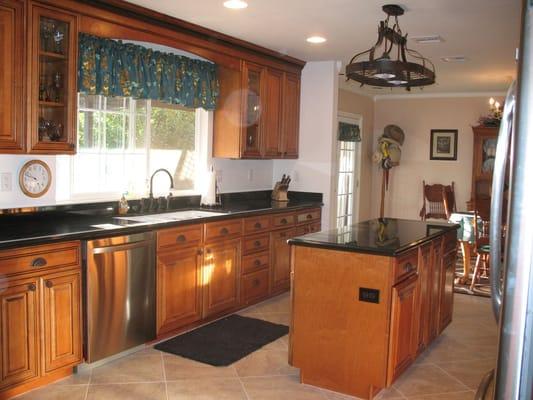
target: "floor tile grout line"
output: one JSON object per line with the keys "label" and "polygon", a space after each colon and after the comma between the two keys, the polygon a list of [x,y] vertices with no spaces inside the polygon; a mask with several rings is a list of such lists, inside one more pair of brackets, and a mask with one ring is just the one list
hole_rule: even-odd
{"label": "floor tile grout line", "polygon": [[166,376],[165,362],[164,361],[163,352],[160,352],[160,356],[162,368],[164,384],[165,388],[165,396],[166,400],[169,400],[168,393],[168,388]]}
{"label": "floor tile grout line", "polygon": [[460,394],[474,392],[471,388],[467,390],[456,391],[450,392],[442,392],[427,394],[421,394],[412,396],[409,398],[406,397],[407,400],[414,400],[423,399],[427,397],[428,396],[439,396],[443,395]]}
{"label": "floor tile grout line", "polygon": [[244,393],[245,397],[247,400],[251,400],[249,395],[245,387],[244,383],[240,377],[236,378],[238,379],[241,385],[241,387]]}
{"label": "floor tile grout line", "polygon": [[90,367],[89,374],[89,378],[87,384],[86,390],[85,393],[84,400],[87,400],[88,398],[89,389],[91,384],[92,378],[93,369],[91,368]]}
{"label": "floor tile grout line", "polygon": [[450,377],[458,382],[462,385],[469,390],[473,390],[471,388],[467,386],[467,385],[457,378],[449,373],[438,365],[436,364],[432,364],[436,367]]}

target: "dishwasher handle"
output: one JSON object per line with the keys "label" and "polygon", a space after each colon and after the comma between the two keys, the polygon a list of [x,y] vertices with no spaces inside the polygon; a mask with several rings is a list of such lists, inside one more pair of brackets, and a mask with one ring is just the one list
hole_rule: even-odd
{"label": "dishwasher handle", "polygon": [[124,244],[108,246],[101,247],[97,247],[92,249],[92,254],[100,254],[120,251],[124,251],[136,248],[147,247],[145,246],[149,246],[154,242],[151,240],[142,241]]}

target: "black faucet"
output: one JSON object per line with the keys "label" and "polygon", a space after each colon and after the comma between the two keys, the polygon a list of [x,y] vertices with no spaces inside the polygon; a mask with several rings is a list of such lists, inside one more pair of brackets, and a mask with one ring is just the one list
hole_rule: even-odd
{"label": "black faucet", "polygon": [[[165,172],[169,176],[170,180],[170,189],[174,189],[174,182],[173,178],[171,174],[168,170],[162,168],[157,170],[151,175],[150,182],[150,187],[149,196],[147,200],[148,204],[147,207],[143,200],[141,207],[141,212],[145,211],[147,208],[150,212],[159,209],[163,209],[165,208],[163,200],[159,199],[159,201],[155,201],[153,194],[153,180],[155,175],[160,172]],[[167,198],[166,205],[167,210],[169,207],[171,192]]]}

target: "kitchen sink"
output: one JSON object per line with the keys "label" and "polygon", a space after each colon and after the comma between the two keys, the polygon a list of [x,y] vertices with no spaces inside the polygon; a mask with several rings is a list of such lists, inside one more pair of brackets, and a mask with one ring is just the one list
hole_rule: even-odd
{"label": "kitchen sink", "polygon": [[158,223],[162,223],[172,221],[178,221],[187,220],[217,216],[221,215],[225,215],[227,213],[216,212],[212,211],[190,210],[185,211],[167,212],[163,213],[137,216],[114,217],[114,219],[131,221],[133,222],[149,224]]}

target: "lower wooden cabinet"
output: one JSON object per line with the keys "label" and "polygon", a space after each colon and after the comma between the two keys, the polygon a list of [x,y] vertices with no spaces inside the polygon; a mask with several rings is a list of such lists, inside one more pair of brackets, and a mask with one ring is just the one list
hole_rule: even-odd
{"label": "lower wooden cabinet", "polygon": [[389,363],[387,380],[389,385],[411,364],[416,356],[418,340],[418,321],[416,295],[418,280],[418,276],[416,274],[393,287],[392,294],[392,303],[389,352]]}
{"label": "lower wooden cabinet", "polygon": [[270,237],[271,249],[271,289],[272,293],[287,290],[290,286],[290,247],[287,243],[287,240],[297,235],[295,227],[278,231],[272,232]]}
{"label": "lower wooden cabinet", "polygon": [[269,273],[268,269],[263,269],[263,270],[247,274],[242,278],[242,285],[241,289],[242,295],[242,304],[247,305],[253,303],[262,299],[268,296],[269,292]]}
{"label": "lower wooden cabinet", "polygon": [[0,302],[1,340],[0,389],[15,385],[36,378],[39,374],[39,322],[38,318],[39,298],[38,279],[19,280],[10,281],[0,286]]}
{"label": "lower wooden cabinet", "polygon": [[440,295],[441,291],[440,287],[441,283],[442,249],[442,238],[439,238],[432,241],[431,260],[429,271],[430,277],[429,276],[430,283],[429,287],[428,300],[430,305],[428,333],[428,342],[432,341],[437,337],[439,332],[440,310]]}
{"label": "lower wooden cabinet", "polygon": [[80,362],[82,358],[81,301],[81,271],[76,271],[44,276],[40,280],[43,295],[42,310],[44,333],[44,373],[48,373],[60,368],[74,365]]}
{"label": "lower wooden cabinet", "polygon": [[430,269],[431,265],[431,244],[427,244],[419,247],[418,264],[418,271],[419,275],[416,294],[417,312],[419,315],[419,320],[417,338],[417,348],[416,350],[419,355],[426,347],[429,343],[430,299],[429,295],[430,291],[431,279]]}
{"label": "lower wooden cabinet", "polygon": [[158,253],[157,260],[157,335],[163,334],[202,319],[202,247],[194,246],[195,247],[172,251],[166,251]]}
{"label": "lower wooden cabinet", "polygon": [[241,240],[238,239],[214,244],[209,244],[205,246],[203,265],[204,304],[203,309],[203,316],[205,317],[231,309],[239,305],[240,285],[240,255]]}
{"label": "lower wooden cabinet", "polygon": [[441,332],[452,322],[453,306],[453,302],[454,280],[456,260],[456,251],[452,251],[444,255],[442,262],[441,276],[440,297],[440,305],[439,320],[440,318],[439,332]]}

